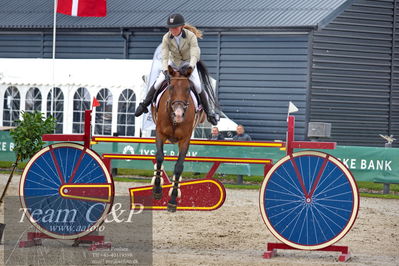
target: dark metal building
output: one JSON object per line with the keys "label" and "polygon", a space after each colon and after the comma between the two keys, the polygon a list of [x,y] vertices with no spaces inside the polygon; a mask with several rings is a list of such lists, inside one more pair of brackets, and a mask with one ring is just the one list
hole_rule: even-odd
{"label": "dark metal building", "polygon": [[313,53],[311,75],[310,120],[327,121],[332,123],[332,133],[333,139],[344,145],[381,145],[382,141],[378,134],[399,136],[399,97],[398,76],[399,64],[398,50],[399,44],[398,25],[398,1],[373,1],[357,0],[334,20],[321,30],[315,31],[312,44]]}
{"label": "dark metal building", "polygon": [[[313,0],[297,1],[255,0],[247,1],[229,0],[213,1],[207,0],[201,1],[173,0],[173,5],[169,2],[156,0],[137,1],[109,0],[107,18],[81,18],[58,15],[57,24],[57,58],[72,58],[151,59],[154,50],[166,31],[164,27],[166,17],[175,11],[184,14],[188,22],[204,30],[204,38],[200,43],[202,53],[201,57],[206,63],[212,75],[218,81],[218,94],[223,111],[233,120],[246,126],[246,130],[254,139],[263,140],[284,139],[288,101],[292,101],[301,109],[297,115],[297,139],[306,139],[307,121],[332,122],[332,140],[348,145],[380,145],[384,142],[377,134],[397,134],[399,130],[399,105],[397,57],[396,0],[378,1],[354,0]],[[0,58],[50,58],[52,47],[52,5],[46,0],[4,1],[0,3]]]}

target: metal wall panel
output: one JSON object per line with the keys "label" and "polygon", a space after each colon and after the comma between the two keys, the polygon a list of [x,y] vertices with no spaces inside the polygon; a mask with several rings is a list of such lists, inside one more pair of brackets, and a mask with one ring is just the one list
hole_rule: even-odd
{"label": "metal wall panel", "polygon": [[236,122],[244,125],[247,131],[255,140],[281,140],[285,139],[287,109],[289,101],[293,101],[300,110],[296,115],[297,124],[296,129],[296,139],[304,139],[306,120],[306,108],[308,77],[308,34],[294,35],[238,35],[221,35],[219,98],[223,111]]}
{"label": "metal wall panel", "polygon": [[42,57],[42,51],[43,37],[41,33],[33,34],[16,34],[8,33],[10,34],[4,33],[6,34],[0,34],[0,58],[38,58]]}
{"label": "metal wall panel", "polygon": [[[394,27],[393,29],[394,31],[393,49],[392,68],[391,101],[390,118],[389,122],[390,122],[389,134],[394,135],[397,139],[399,136],[399,5],[398,1],[395,1]],[[397,141],[395,146],[399,146],[398,143],[399,141]]]}
{"label": "metal wall panel", "polygon": [[[76,32],[72,33],[58,32],[56,36],[56,58],[63,59],[102,59],[106,58],[113,59],[120,59],[124,58],[124,38],[117,32]],[[11,34],[4,33],[0,34],[0,58],[52,58],[52,48],[53,38],[52,33],[46,32],[29,33],[16,31]]]}
{"label": "metal wall panel", "polygon": [[[77,59],[124,59],[124,38],[118,33],[108,33],[102,34],[99,32],[88,32],[86,33],[80,33],[72,34],[58,33],[56,37],[56,58],[65,59],[70,59],[68,58]],[[52,58],[52,34],[46,34],[44,38],[44,58]]]}
{"label": "metal wall panel", "polygon": [[310,121],[332,122],[332,140],[341,145],[355,145],[380,146],[384,144],[379,134],[390,135],[390,129],[391,64],[393,9],[393,1],[377,1],[357,0],[352,6],[348,8],[332,22],[323,29],[314,33],[313,48],[313,66],[311,72],[311,94]]}
{"label": "metal wall panel", "polygon": [[129,39],[128,49],[129,59],[151,59],[153,58],[153,54],[158,45],[161,43],[163,34],[153,34],[137,33],[133,32]]}

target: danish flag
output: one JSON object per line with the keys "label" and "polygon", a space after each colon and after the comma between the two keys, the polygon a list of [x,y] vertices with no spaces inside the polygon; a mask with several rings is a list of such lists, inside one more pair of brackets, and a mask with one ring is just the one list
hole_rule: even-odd
{"label": "danish flag", "polygon": [[71,16],[90,17],[102,17],[106,16],[106,0],[57,0],[57,13],[59,13]]}

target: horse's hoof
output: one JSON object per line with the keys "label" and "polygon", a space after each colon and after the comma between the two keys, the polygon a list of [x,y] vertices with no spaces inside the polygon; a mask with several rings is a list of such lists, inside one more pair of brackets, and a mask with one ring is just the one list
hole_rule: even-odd
{"label": "horse's hoof", "polygon": [[162,197],[162,189],[161,187],[159,188],[154,187],[153,190],[153,196],[155,200],[160,200]]}
{"label": "horse's hoof", "polygon": [[174,213],[172,212],[176,212],[177,206],[177,204],[168,203],[167,208],[168,211]]}

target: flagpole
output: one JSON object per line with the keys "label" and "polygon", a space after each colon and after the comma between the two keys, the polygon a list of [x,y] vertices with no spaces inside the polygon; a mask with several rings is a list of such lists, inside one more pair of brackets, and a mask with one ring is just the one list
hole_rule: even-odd
{"label": "flagpole", "polygon": [[50,112],[51,116],[53,116],[54,102],[55,94],[54,96],[55,77],[55,62],[56,42],[56,31],[57,5],[57,0],[54,0],[54,5],[53,24],[53,36],[52,55],[52,86],[50,90],[51,100],[51,108]]}

